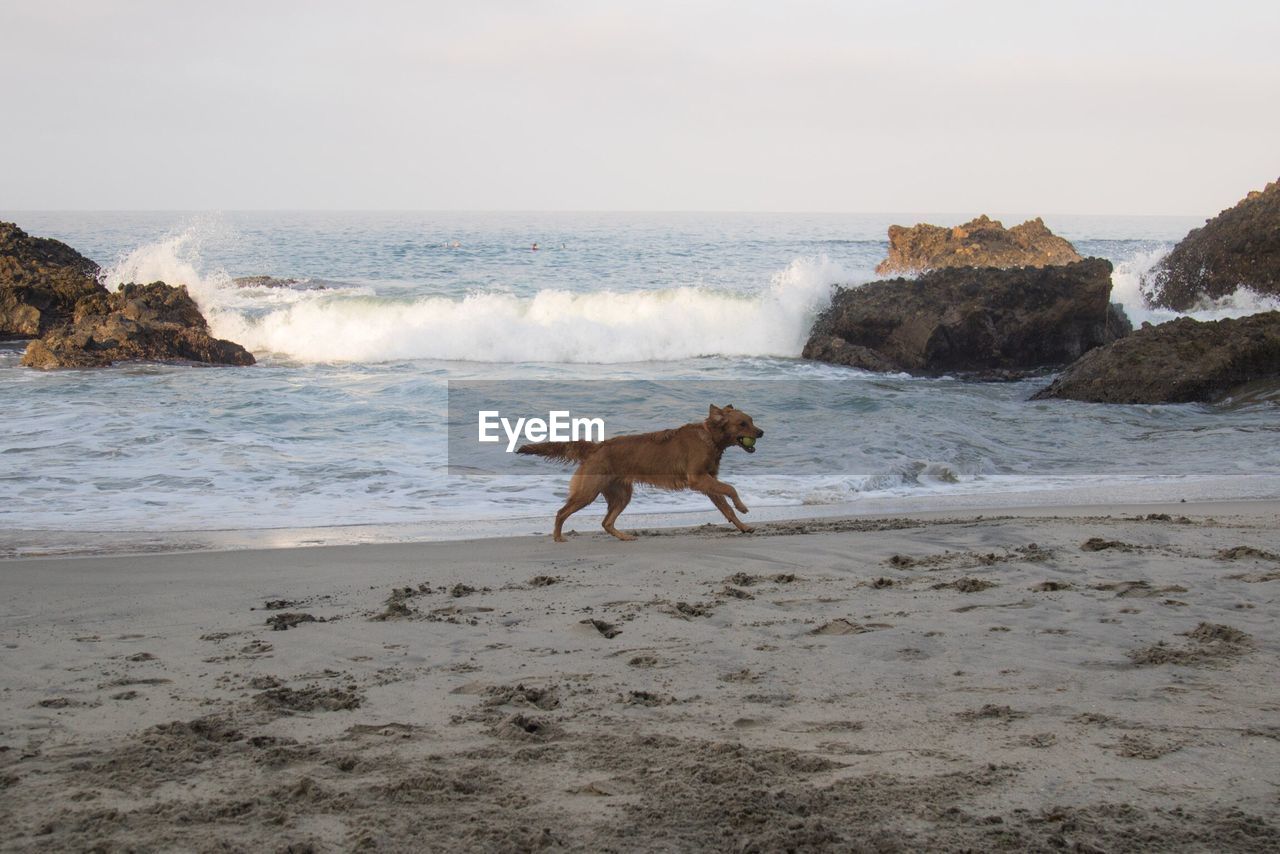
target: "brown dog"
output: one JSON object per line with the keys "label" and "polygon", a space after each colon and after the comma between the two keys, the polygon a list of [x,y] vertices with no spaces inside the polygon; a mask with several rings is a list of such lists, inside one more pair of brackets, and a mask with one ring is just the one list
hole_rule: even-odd
{"label": "brown dog", "polygon": [[609,506],[602,524],[605,531],[621,540],[634,540],[635,536],[617,530],[613,524],[632,498],[633,484],[646,484],[669,490],[689,489],[703,493],[740,532],[748,533],[754,530],[735,515],[729,501],[742,513],[749,512],[734,487],[717,479],[721,457],[727,448],[736,444],[754,454],[754,440],[764,435],[748,415],[730,405],[722,408],[711,404],[707,420],[672,429],[636,435],[624,435],[601,441],[546,442],[522,445],[517,453],[581,463],[571,480],[568,500],[555,516],[554,540],[563,543],[562,526],[569,516],[587,506],[603,493]]}

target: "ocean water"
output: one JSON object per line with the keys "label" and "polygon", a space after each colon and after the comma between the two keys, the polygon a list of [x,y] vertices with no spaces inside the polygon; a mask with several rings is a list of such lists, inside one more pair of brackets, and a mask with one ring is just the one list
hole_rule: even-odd
{"label": "ocean water", "polygon": [[[106,283],[157,280],[188,285],[218,335],[245,344],[260,360],[252,369],[229,369],[138,364],[97,371],[36,372],[18,367],[22,344],[0,344],[0,554],[38,554],[112,547],[362,541],[547,530],[568,482],[565,470],[547,465],[544,476],[450,475],[445,438],[448,381],[481,380],[582,382],[607,380],[724,383],[779,381],[828,383],[847,420],[809,414],[793,401],[761,399],[752,415],[780,440],[801,427],[823,431],[821,464],[753,472],[746,455],[727,458],[723,476],[736,484],[757,518],[884,510],[1124,498],[1275,497],[1280,494],[1280,409],[1265,393],[1216,405],[1116,406],[1026,400],[1046,379],[1000,384],[877,375],[798,360],[810,323],[836,286],[871,281],[889,223],[962,222],[956,214],[178,213],[0,212],[30,233],[64,240],[104,266]],[[1177,315],[1143,307],[1138,277],[1199,221],[1193,218],[1045,217],[1084,254],[1108,258],[1116,265],[1114,295],[1135,322],[1162,322]],[[623,520],[714,521],[719,518],[700,495],[658,493],[639,495]],[[252,274],[295,278],[291,288],[237,287],[231,279]],[[1234,316],[1270,306],[1242,297],[1195,316]],[[575,526],[594,530],[594,516],[584,511]]]}

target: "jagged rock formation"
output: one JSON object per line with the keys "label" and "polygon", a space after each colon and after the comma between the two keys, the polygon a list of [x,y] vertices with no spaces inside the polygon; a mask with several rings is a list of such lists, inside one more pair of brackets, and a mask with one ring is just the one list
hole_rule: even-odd
{"label": "jagged rock formation", "polygon": [[1006,372],[1004,376],[1017,376],[1017,372],[1070,363],[1089,350],[1125,335],[1131,328],[1122,311],[1109,303],[1111,263],[1094,257],[1071,265],[1007,270],[960,268],[931,271],[915,279],[895,279],[839,290],[814,324],[803,357],[875,371],[903,371],[922,374],[957,372]]}
{"label": "jagged rock formation", "polygon": [[98,282],[99,266],[59,240],[31,237],[13,223],[0,223],[0,339],[37,338],[28,345],[21,364],[41,368],[106,366],[121,360],[189,361],[233,365],[252,365],[255,358],[239,345],[211,337],[204,317],[185,289],[158,282],[148,285],[128,284],[112,294]]}
{"label": "jagged rock formation", "polygon": [[117,292],[92,294],[76,303],[71,322],[56,327],[28,346],[22,360],[23,365],[39,368],[70,368],[99,367],[126,360],[184,361],[231,365],[251,365],[255,358],[237,343],[211,337],[205,319],[183,286],[175,287],[156,282],[146,285],[126,284]]}
{"label": "jagged rock formation", "polygon": [[1067,240],[1053,235],[1039,217],[1006,230],[1001,223],[983,215],[967,223],[950,228],[921,223],[909,228],[893,224],[888,231],[890,245],[888,257],[877,266],[876,274],[909,273],[956,267],[1040,267],[1073,263],[1083,260]]}
{"label": "jagged rock formation", "polygon": [[1142,290],[1149,304],[1181,311],[1230,295],[1240,287],[1260,294],[1280,297],[1280,182],[1271,182],[1261,191],[1253,191],[1233,207],[1224,211],[1201,227],[1193,230],[1142,279]]}
{"label": "jagged rock formation", "polygon": [[1215,401],[1246,383],[1269,380],[1280,382],[1280,312],[1273,311],[1235,319],[1202,322],[1186,317],[1156,326],[1147,325],[1128,337],[1088,353],[1068,368],[1050,385],[1036,394],[1035,399],[1060,398],[1096,402],[1141,404]]}
{"label": "jagged rock formation", "polygon": [[31,237],[13,223],[0,222],[0,340],[37,337],[70,318],[78,301],[86,296],[107,293],[97,281],[99,266],[58,240]]}

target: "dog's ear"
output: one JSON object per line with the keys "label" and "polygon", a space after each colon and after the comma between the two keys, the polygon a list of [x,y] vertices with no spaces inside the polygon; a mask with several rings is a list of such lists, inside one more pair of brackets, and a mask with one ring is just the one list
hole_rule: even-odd
{"label": "dog's ear", "polygon": [[724,419],[723,410],[712,403],[709,408],[708,416],[707,420],[712,423],[721,423]]}
{"label": "dog's ear", "polygon": [[724,406],[724,410],[728,411],[729,410],[734,410],[735,407],[731,404]]}

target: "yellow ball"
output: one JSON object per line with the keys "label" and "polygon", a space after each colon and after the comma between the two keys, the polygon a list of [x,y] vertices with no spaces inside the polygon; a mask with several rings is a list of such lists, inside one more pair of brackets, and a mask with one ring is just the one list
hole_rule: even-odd
{"label": "yellow ball", "polygon": [[755,437],[742,437],[740,441],[744,447],[753,447],[756,441]]}

